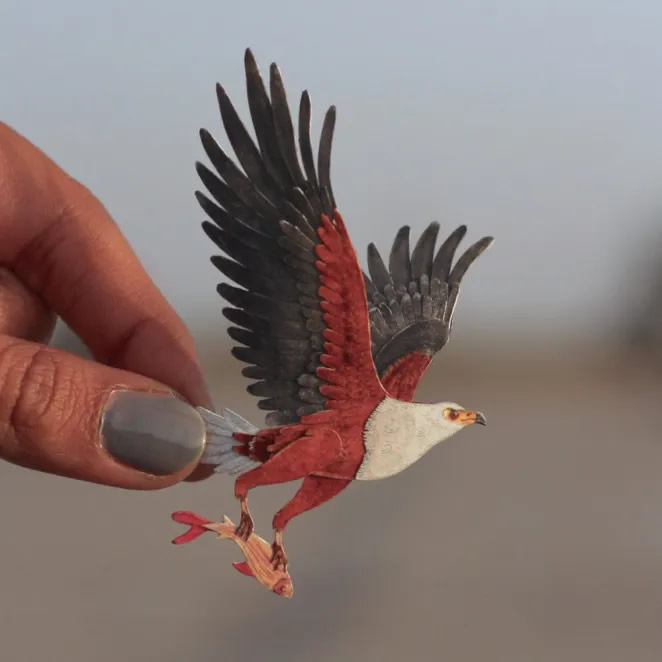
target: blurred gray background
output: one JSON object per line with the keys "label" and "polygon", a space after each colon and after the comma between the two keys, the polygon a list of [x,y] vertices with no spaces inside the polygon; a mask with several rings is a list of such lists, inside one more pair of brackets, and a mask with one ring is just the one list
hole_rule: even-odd
{"label": "blurred gray background", "polygon": [[[335,192],[361,257],[372,239],[385,251],[399,225],[410,223],[415,236],[433,219],[447,232],[467,222],[471,240],[492,233],[498,241],[469,271],[457,311],[453,339],[425,377],[418,396],[423,400],[452,399],[487,412],[489,428],[464,432],[394,479],[353,486],[330,504],[294,521],[286,537],[296,595],[291,602],[278,599],[230,568],[241,557],[234,545],[211,538],[178,548],[168,543],[182,529],[169,520],[171,510],[190,509],[212,518],[238,511],[227,477],[147,495],[87,485],[1,465],[0,658],[11,662],[61,658],[70,662],[132,660],[385,660],[658,662],[662,656],[662,448],[659,432],[662,342],[662,49],[662,5],[649,1],[533,0],[438,2],[196,2],[0,2],[1,118],[21,131],[94,191],[114,215],[153,277],[192,328],[218,405],[232,407],[259,424],[262,420],[228,351],[208,241],[199,228],[194,161],[203,157],[196,130],[202,125],[221,136],[213,86],[218,79],[245,112],[242,56],[251,45],[264,71],[273,59],[280,63],[292,105],[304,87],[313,95],[316,135],[326,106],[339,106],[332,170]],[[253,506],[260,534],[268,538],[271,517],[296,486],[255,491]],[[76,342],[61,328],[56,342],[70,348]]]}

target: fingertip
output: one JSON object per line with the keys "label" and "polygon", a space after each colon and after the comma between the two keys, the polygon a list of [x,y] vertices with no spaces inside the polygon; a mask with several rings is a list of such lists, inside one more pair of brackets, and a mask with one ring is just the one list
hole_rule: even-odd
{"label": "fingertip", "polygon": [[194,407],[178,397],[164,385],[141,376],[102,365],[53,348],[0,335],[0,457],[19,465],[50,473],[107,485],[142,490],[160,489],[184,480],[194,471],[203,452],[206,439],[206,429],[202,418]]}
{"label": "fingertip", "polygon": [[175,397],[160,393],[139,392],[127,390],[116,390],[110,394],[102,415],[99,435],[102,446],[112,458],[141,472],[157,476],[176,475],[197,464],[204,449],[206,434],[205,422],[195,408]]}

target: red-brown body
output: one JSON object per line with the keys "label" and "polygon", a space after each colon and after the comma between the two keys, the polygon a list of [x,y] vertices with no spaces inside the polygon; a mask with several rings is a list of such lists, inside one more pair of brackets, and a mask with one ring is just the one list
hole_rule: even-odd
{"label": "red-brown body", "polygon": [[[241,445],[238,451],[262,462],[260,466],[238,477],[235,483],[235,496],[244,503],[249,490],[261,485],[277,484],[305,478],[295,497],[273,516],[273,529],[281,533],[292,518],[321,505],[338,494],[354,480],[364,458],[365,450],[363,434],[367,420],[383,398],[366,401],[360,399],[344,408],[321,412],[305,418],[299,424],[261,430],[255,437],[235,434]],[[413,354],[398,364],[390,382],[395,393],[403,395],[400,399],[412,400],[413,386],[429,363],[429,357],[421,354]]]}

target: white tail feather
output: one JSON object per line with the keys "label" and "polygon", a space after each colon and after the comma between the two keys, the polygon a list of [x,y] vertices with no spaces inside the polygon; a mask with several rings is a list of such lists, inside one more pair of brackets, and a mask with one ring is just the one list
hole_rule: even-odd
{"label": "white tail feather", "polygon": [[198,411],[205,422],[207,435],[205,450],[201,459],[201,464],[214,465],[214,472],[236,475],[247,471],[261,464],[243,455],[238,454],[232,449],[239,444],[232,436],[234,432],[253,435],[260,430],[238,414],[228,409],[223,409],[221,413],[216,413],[198,406]]}

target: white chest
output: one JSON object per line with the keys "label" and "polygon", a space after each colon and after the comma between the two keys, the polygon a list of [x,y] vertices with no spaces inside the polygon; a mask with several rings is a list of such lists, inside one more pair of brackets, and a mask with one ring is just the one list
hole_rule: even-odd
{"label": "white chest", "polygon": [[446,421],[438,405],[404,402],[387,397],[374,411],[365,426],[364,435],[365,455],[356,476],[357,480],[371,480],[383,478],[397,474],[415,462],[436,444],[450,436],[458,430]]}

